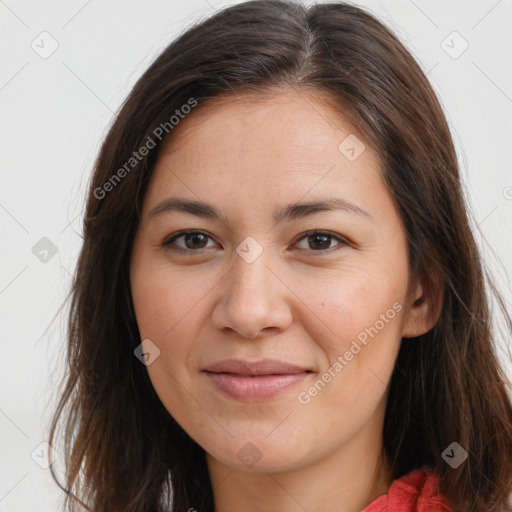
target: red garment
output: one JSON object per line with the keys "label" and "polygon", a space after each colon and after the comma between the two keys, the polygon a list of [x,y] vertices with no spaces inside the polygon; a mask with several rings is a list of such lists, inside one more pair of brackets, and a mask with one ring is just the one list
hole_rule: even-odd
{"label": "red garment", "polygon": [[366,507],[361,512],[452,512],[445,498],[438,492],[436,475],[427,469],[416,469],[398,479],[393,481],[387,493],[380,496]]}

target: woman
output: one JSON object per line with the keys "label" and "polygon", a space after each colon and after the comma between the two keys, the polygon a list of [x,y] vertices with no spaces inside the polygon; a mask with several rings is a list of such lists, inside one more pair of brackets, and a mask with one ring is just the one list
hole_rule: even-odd
{"label": "woman", "polygon": [[435,94],[415,60],[392,33],[365,10],[340,2],[306,7],[290,2],[250,1],[227,8],[185,32],[164,50],[135,85],[106,137],[92,176],[84,224],[84,242],[76,271],[69,322],[68,377],[52,426],[50,445],[65,417],[66,494],[71,511],[80,503],[95,511],[351,511],[505,511],[512,487],[512,409],[505,376],[496,358],[482,263],[469,225],[450,131]]}

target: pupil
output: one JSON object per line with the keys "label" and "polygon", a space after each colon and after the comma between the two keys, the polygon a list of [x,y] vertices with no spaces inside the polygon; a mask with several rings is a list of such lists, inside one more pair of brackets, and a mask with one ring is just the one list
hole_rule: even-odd
{"label": "pupil", "polygon": [[[194,246],[194,242],[201,243],[201,239],[204,242],[203,238],[205,238],[204,235],[196,233],[191,233],[193,234],[187,234],[186,240],[187,244],[187,246],[189,245],[188,242],[190,239],[194,240],[193,244]],[[197,248],[195,246],[191,248]],[[199,242],[198,240],[199,238]]]}
{"label": "pupil", "polygon": [[[310,238],[317,239],[321,239],[325,240],[322,242],[324,243],[320,242],[320,245],[325,245],[326,243],[328,248],[329,244],[329,241],[328,243],[329,237],[325,235],[312,235],[312,237]],[[315,245],[315,243],[312,244]],[[325,247],[320,247],[323,248]]]}

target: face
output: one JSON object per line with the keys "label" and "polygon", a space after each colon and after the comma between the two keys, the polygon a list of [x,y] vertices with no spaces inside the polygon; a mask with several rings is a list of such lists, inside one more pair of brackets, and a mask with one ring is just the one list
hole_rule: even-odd
{"label": "face", "polygon": [[[149,377],[164,406],[187,433],[206,450],[208,460],[248,471],[283,471],[308,465],[351,444],[363,430],[376,439],[380,435],[389,381],[407,322],[408,256],[404,230],[391,197],[382,180],[379,157],[346,120],[311,94],[278,91],[268,98],[233,97],[219,108],[196,110],[180,122],[163,148],[149,183],[131,257],[131,288],[141,339],[150,354],[147,365]],[[179,201],[198,201],[209,206],[179,206]],[[226,366],[218,363],[233,359],[239,363]],[[312,202],[324,205],[303,206]]]}

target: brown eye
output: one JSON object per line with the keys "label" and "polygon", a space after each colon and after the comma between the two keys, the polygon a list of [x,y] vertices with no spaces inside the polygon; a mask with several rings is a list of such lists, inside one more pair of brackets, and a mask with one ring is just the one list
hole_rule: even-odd
{"label": "brown eye", "polygon": [[[212,240],[211,236],[204,232],[196,230],[189,230],[180,232],[170,237],[161,244],[164,248],[175,252],[192,254],[195,252],[199,252],[203,249],[209,248],[208,244],[208,240]],[[329,232],[319,231],[314,231],[306,233],[300,238],[299,248],[304,249],[310,252],[315,252],[319,253],[334,249],[338,246],[345,246],[350,245],[348,241],[342,237]],[[333,240],[339,242],[335,245],[331,247]],[[176,242],[182,239],[180,243]],[[300,243],[303,243],[301,248]]]}
{"label": "brown eye", "polygon": [[[178,252],[195,252],[205,248],[207,248],[208,239],[212,239],[209,235],[203,232],[195,230],[180,232],[163,242],[162,246],[170,250]],[[175,243],[182,238],[184,242]]]}
{"label": "brown eye", "polygon": [[327,235],[312,235],[308,237],[308,238],[310,245],[311,248],[316,249],[328,249],[331,243],[331,237]]}
{"label": "brown eye", "polygon": [[306,242],[305,246],[298,248],[309,250],[315,252],[327,251],[332,248],[331,244],[334,239],[340,243],[336,244],[342,246],[349,245],[347,241],[341,237],[333,234],[329,232],[315,231],[313,232],[307,233],[299,240],[305,240]]}
{"label": "brown eye", "polygon": [[191,233],[183,235],[186,247],[190,249],[199,249],[204,247],[207,240],[206,236],[200,233]]}

